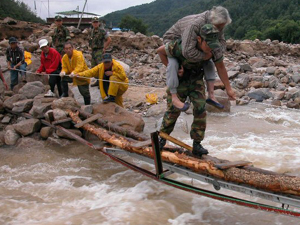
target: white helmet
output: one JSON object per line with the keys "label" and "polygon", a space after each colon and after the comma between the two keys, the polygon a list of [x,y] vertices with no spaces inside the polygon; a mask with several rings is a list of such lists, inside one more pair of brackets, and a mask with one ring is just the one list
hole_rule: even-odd
{"label": "white helmet", "polygon": [[48,45],[48,41],[45,39],[41,39],[39,42],[39,44],[40,48],[41,48]]}

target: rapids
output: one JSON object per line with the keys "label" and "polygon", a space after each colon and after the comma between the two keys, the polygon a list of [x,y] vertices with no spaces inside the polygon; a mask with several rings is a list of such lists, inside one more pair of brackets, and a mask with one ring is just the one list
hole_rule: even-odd
{"label": "rapids", "polygon": [[[183,224],[238,225],[267,225],[271,224],[284,225],[299,224],[300,220],[295,218],[263,212],[210,199],[176,189],[157,182],[128,169],[97,152],[79,144],[75,144],[59,149],[45,146],[44,148],[35,147],[19,149],[12,147],[0,148],[0,224],[18,225],[23,224],[69,224],[140,224],[144,225],[165,224],[179,225]],[[247,160],[253,162],[255,166],[273,171],[300,176],[300,122],[299,111],[279,108],[271,108],[258,104],[253,104],[246,106],[234,106],[231,113],[215,114],[208,114],[206,137],[202,144],[209,150],[211,155],[220,158],[231,160]],[[192,183],[203,188],[214,190],[211,186],[177,175],[171,175],[182,182]],[[171,134],[192,145],[188,134],[178,129]],[[158,118],[145,118],[147,133],[155,130],[154,125]],[[225,190],[221,190],[222,193],[252,200],[259,199],[246,196]],[[145,168],[154,169],[151,165],[134,159],[136,164]],[[190,126],[192,119],[191,115],[184,116]]]}

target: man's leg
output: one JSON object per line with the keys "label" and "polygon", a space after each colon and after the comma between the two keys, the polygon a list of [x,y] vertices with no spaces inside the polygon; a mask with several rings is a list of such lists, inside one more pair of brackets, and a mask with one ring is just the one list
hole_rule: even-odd
{"label": "man's leg", "polygon": [[19,69],[21,70],[22,81],[25,82],[26,82],[26,72],[27,64],[25,63],[23,64],[21,64]]}
{"label": "man's leg", "polygon": [[61,97],[66,97],[70,96],[68,94],[69,89],[68,87],[68,83],[74,82],[73,81],[73,79],[67,76],[64,76],[61,80],[62,93]]}
{"label": "man's leg", "polygon": [[120,106],[123,107],[123,100],[122,95],[126,92],[128,88],[128,84],[122,83],[115,83],[118,82],[123,82],[116,76],[110,76],[109,81],[110,81],[108,91],[108,97],[115,100],[113,101]]}
{"label": "man's leg", "polygon": [[78,89],[81,95],[83,96],[85,105],[90,105],[91,101],[91,99],[89,89],[89,85],[78,85]]}
{"label": "man's leg", "polygon": [[205,95],[205,88],[203,78],[203,74],[198,74],[191,79],[191,83],[189,87],[189,95],[190,99],[193,104],[194,108],[193,112],[194,118],[191,128],[190,137],[194,140],[193,145],[193,154],[198,156],[202,156],[204,154],[208,154],[208,151],[202,147],[201,142],[204,139],[206,127],[206,117],[205,102],[206,104]]}
{"label": "man's leg", "polygon": [[[92,51],[92,57],[91,64],[92,68],[96,66],[102,62],[102,54],[103,54],[102,50],[94,50],[96,51]],[[95,83],[91,84],[92,87],[97,86],[99,87],[99,81],[98,79]]]}
{"label": "man's leg", "polygon": [[[14,86],[18,84],[18,71],[14,70],[10,70],[11,79],[11,83],[10,85],[12,91],[14,87]],[[15,65],[11,64],[11,68],[15,67],[13,66]]]}

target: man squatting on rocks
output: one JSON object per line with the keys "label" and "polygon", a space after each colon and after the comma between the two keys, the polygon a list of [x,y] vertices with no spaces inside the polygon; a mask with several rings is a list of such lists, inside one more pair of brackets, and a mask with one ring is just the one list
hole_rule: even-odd
{"label": "man squatting on rocks", "polygon": [[[208,151],[200,144],[204,137],[206,127],[205,94],[205,88],[203,80],[204,73],[203,66],[203,62],[209,59],[214,58],[219,77],[224,84],[228,97],[233,100],[235,99],[235,94],[231,88],[229,81],[227,72],[223,60],[223,49],[225,50],[225,43],[223,31],[225,26],[231,22],[231,19],[228,12],[224,7],[219,6],[213,8],[200,14],[185,17],[180,20],[168,30],[164,36],[164,43],[170,43],[167,50],[171,57],[168,57],[168,67],[177,68],[177,74],[180,63],[183,67],[183,76],[179,78],[179,83],[177,89],[177,94],[179,99],[184,102],[188,96],[194,106],[193,114],[194,118],[191,130],[190,135],[193,140],[193,154],[200,157],[204,154],[208,154]],[[168,88],[167,93],[168,107],[163,119],[162,125],[160,130],[165,133],[169,134],[173,131],[176,121],[179,116],[181,111],[172,104],[172,94]],[[201,39],[201,29],[205,33],[214,33],[215,27],[219,32],[218,37],[224,48],[210,49],[205,40]],[[166,144],[166,139],[160,138],[160,149]],[[199,50],[197,46],[198,41],[203,51]],[[176,43],[177,38],[181,40]],[[210,31],[208,32],[208,27]]]}
{"label": "man squatting on rocks", "polygon": [[[60,74],[61,70],[61,55],[53,48],[49,47],[48,41],[46,39],[42,39],[39,41],[39,45],[42,51],[41,58],[41,64],[38,70],[37,69],[37,73],[43,75],[50,74],[49,76],[49,80],[50,90],[45,95],[45,97],[55,97],[54,90],[56,84],[58,91],[60,97],[62,95],[61,82],[61,77],[57,75]],[[55,74],[56,75],[51,75],[51,74]]]}
{"label": "man squatting on rocks", "polygon": [[[67,41],[64,45],[64,49],[65,53],[62,59],[62,69],[60,75],[63,80],[65,76],[65,75],[76,74],[77,74],[86,70],[88,70],[84,57],[81,51],[75,50],[72,43]],[[89,90],[89,86],[90,80],[88,79],[77,77],[72,78],[68,77],[69,78],[73,81],[73,85],[78,86],[78,89],[81,95],[83,96],[85,105],[89,105],[91,102],[91,98]],[[67,82],[65,86],[63,81],[62,87],[64,93],[68,93],[68,84]],[[68,96],[64,96],[62,97],[66,97]]]}
{"label": "man squatting on rocks", "polygon": [[16,38],[15,37],[11,37],[10,36],[9,41],[10,46],[6,49],[7,65],[8,69],[10,70],[11,82],[10,87],[12,91],[14,87],[14,86],[18,84],[18,78],[19,70],[21,70],[21,73],[23,81],[26,81],[26,66],[27,66],[25,62],[24,53],[22,49],[18,46],[18,42]]}
{"label": "man squatting on rocks", "polygon": [[125,71],[121,64],[112,58],[111,54],[107,53],[103,55],[102,63],[96,66],[91,69],[74,75],[73,74],[69,75],[72,77],[77,76],[90,77],[94,77],[100,79],[99,83],[100,93],[104,103],[110,102],[114,102],[119,106],[123,107],[123,95],[128,88],[128,79],[125,73]]}
{"label": "man squatting on rocks", "polygon": [[[71,39],[69,32],[69,31],[66,27],[61,24],[63,24],[62,17],[58,15],[59,16],[55,16],[55,22],[56,28],[54,29],[54,33],[52,37],[52,44],[54,48],[58,51],[62,58],[64,54],[64,44]],[[66,76],[65,76],[61,78],[62,92],[62,93],[61,97],[68,97],[68,83],[72,83],[72,79]]]}

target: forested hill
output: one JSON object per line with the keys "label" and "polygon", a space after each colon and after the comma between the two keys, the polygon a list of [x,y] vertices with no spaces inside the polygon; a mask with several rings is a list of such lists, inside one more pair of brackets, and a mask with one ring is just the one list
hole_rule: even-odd
{"label": "forested hill", "polygon": [[0,0],[0,18],[10,17],[14,19],[19,20],[30,22],[44,23],[45,21],[35,15],[30,9],[27,5],[22,2],[20,2],[13,0]]}
{"label": "forested hill", "polygon": [[236,39],[256,39],[254,38],[264,39],[268,38],[281,41],[295,43],[300,43],[300,0],[157,0],[151,3],[133,7],[107,14],[104,18],[109,25],[111,21],[114,26],[118,26],[123,16],[129,14],[143,20],[148,26],[148,31],[155,34],[162,36],[167,29],[179,19],[187,15],[196,14],[212,8],[212,6],[222,5],[228,9],[233,21],[231,25],[226,28],[226,38],[230,37]]}

